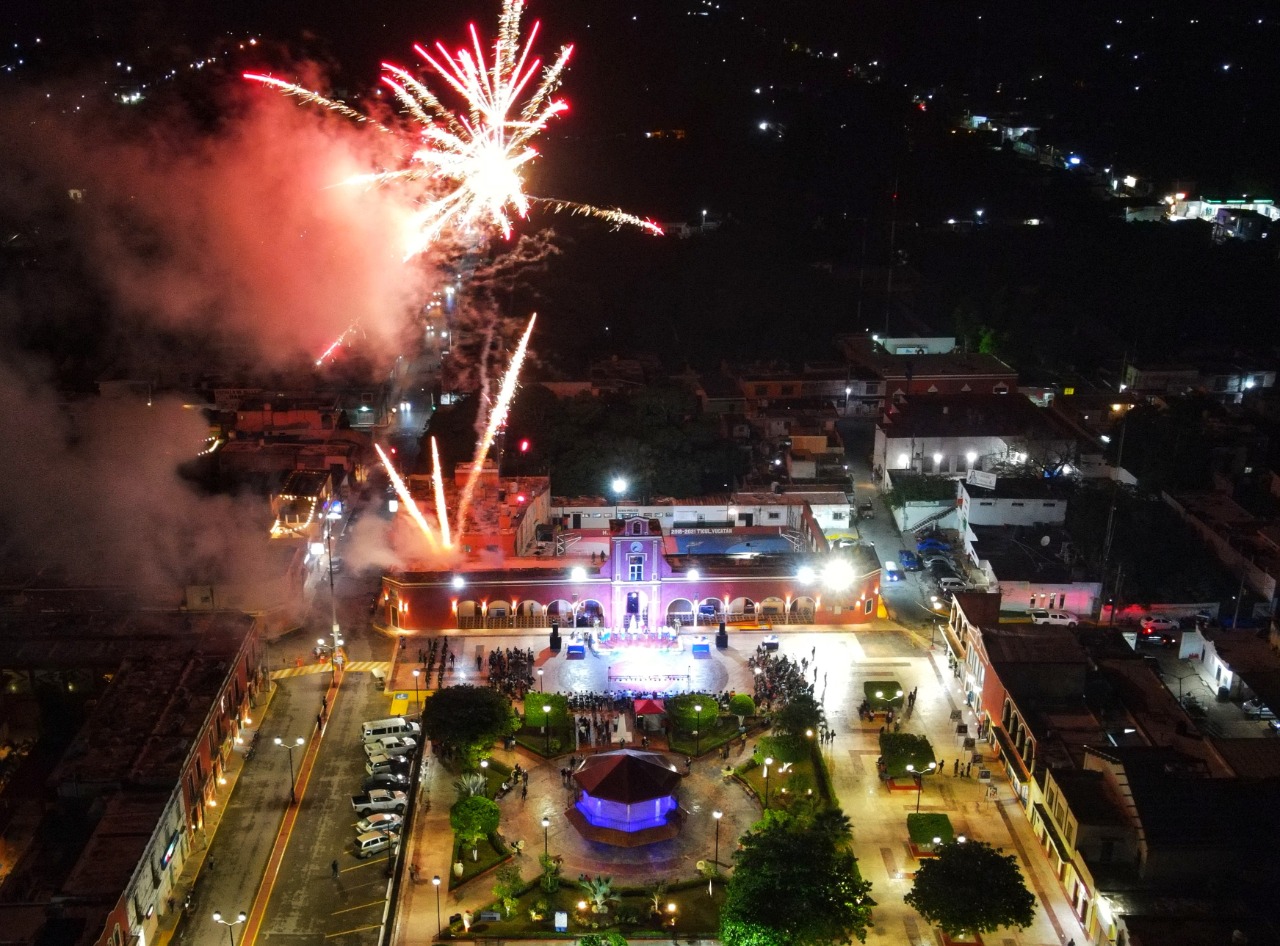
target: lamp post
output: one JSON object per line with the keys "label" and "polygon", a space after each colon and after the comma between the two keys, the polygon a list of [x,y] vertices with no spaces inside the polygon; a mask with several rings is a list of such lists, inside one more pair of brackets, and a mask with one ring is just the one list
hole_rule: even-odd
{"label": "lamp post", "polygon": [[769,788],[770,768],[774,761],[772,757],[765,757],[764,762],[765,767],[764,771],[765,789],[764,808],[768,810],[769,804]]}
{"label": "lamp post", "polygon": [[694,730],[695,740],[695,755],[700,755],[700,731],[702,704],[695,704],[694,708],[696,716],[695,726],[699,727]]}
{"label": "lamp post", "polygon": [[223,919],[223,914],[219,911],[215,911],[212,915],[213,922],[226,926],[231,946],[235,946],[234,927],[246,922],[247,916],[246,912],[240,911],[235,921],[231,921]]}
{"label": "lamp post", "polygon": [[336,612],[336,596],[334,582],[333,558],[331,545],[332,529],[330,522],[325,523],[325,532],[326,550],[328,562],[328,574],[331,604],[331,623],[333,642],[333,651],[331,657],[336,657],[338,648],[341,644],[340,633],[340,627]]}
{"label": "lamp post", "polygon": [[542,668],[538,668],[536,672],[538,677],[539,691],[540,693],[544,692],[543,683],[543,679],[544,671]]}
{"label": "lamp post", "polygon": [[715,820],[715,852],[713,861],[718,868],[719,864],[718,857],[720,830],[720,823],[724,812],[717,810],[712,812]]}
{"label": "lamp post", "polygon": [[619,518],[619,504],[621,496],[625,493],[628,485],[627,480],[622,477],[618,476],[613,478],[611,484],[611,488],[615,497],[615,519]]}
{"label": "lamp post", "polygon": [[421,712],[421,706],[419,686],[419,678],[421,672],[419,668],[415,668],[412,670],[415,686],[415,705],[417,708],[420,715]]}
{"label": "lamp post", "polygon": [[544,835],[544,858],[548,856],[548,833],[550,822],[549,818],[544,817],[540,820]]}
{"label": "lamp post", "polygon": [[440,902],[440,891],[441,879],[439,875],[435,875],[432,879],[432,883],[435,889],[436,899],[436,904],[438,935],[442,932]]}
{"label": "lamp post", "polygon": [[550,734],[549,715],[551,711],[551,706],[545,703],[542,707],[544,716],[545,753],[549,758],[550,750],[549,744],[550,742]]}
{"label": "lamp post", "polygon": [[274,742],[276,746],[285,748],[288,754],[290,774],[290,784],[291,804],[297,804],[295,788],[295,779],[292,758],[292,754],[293,748],[302,746],[304,743],[304,737],[297,737],[295,741],[287,743],[280,737],[275,737]]}
{"label": "lamp post", "polygon": [[930,762],[926,770],[918,772],[915,769],[913,764],[907,764],[906,768],[912,775],[917,788],[917,799],[916,812],[918,814],[920,810],[923,780],[924,775],[929,774],[935,770],[937,762]]}

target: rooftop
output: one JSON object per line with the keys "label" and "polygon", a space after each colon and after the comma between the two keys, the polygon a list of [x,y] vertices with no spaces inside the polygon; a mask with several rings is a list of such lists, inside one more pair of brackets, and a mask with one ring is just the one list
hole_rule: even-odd
{"label": "rooftop", "polygon": [[1063,529],[1046,526],[988,526],[970,525],[975,537],[974,549],[979,558],[989,561],[998,579],[1008,581],[1029,581],[1057,584],[1067,584],[1075,580],[1072,569],[1061,556],[1063,549],[1069,547],[1069,536]]}
{"label": "rooftop", "polygon": [[1075,440],[1075,435],[1068,425],[1049,410],[1038,407],[1024,395],[1011,394],[912,395],[889,410],[881,425],[889,438],[989,436],[1035,440]]}
{"label": "rooftop", "polygon": [[1059,663],[1083,665],[1088,663],[1088,656],[1072,629],[1056,625],[1036,625],[1028,623],[1011,623],[983,629],[983,642],[992,665],[1005,664],[1046,664]]}

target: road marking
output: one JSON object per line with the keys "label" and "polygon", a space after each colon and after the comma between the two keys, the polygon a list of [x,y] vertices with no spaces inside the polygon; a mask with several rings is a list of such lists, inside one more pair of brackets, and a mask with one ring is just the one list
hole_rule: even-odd
{"label": "road marking", "polygon": [[[279,829],[261,882],[249,912],[249,917],[241,937],[241,946],[254,946],[276,883],[287,847],[297,820],[323,736],[323,726],[317,725],[308,744],[298,769],[295,785],[297,803],[288,807]],[[327,705],[331,714],[336,704],[343,675],[339,673],[326,694]]]}
{"label": "road marking", "polygon": [[325,939],[329,939],[370,930],[381,929],[381,924],[376,924],[363,927],[355,928],[325,935]]}
{"label": "road marking", "polygon": [[336,911],[332,911],[330,915],[335,916],[350,911],[365,909],[371,906],[378,906],[386,903],[386,899],[382,898],[374,901]]}

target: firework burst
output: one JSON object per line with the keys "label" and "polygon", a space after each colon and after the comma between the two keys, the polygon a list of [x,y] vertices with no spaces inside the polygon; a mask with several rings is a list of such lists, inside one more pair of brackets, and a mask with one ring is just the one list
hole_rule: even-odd
{"label": "firework burst", "polygon": [[[545,68],[531,52],[540,26],[535,23],[522,43],[520,25],[526,0],[503,0],[496,42],[487,56],[474,25],[470,29],[470,46],[451,52],[438,42],[432,51],[418,45],[413,48],[436,75],[465,105],[465,113],[448,110],[425,83],[400,66],[384,62],[383,80],[405,112],[413,139],[405,167],[352,178],[351,183],[422,186],[424,194],[405,253],[406,259],[423,252],[447,232],[494,228],[510,238],[514,217],[525,218],[534,204],[598,217],[616,226],[636,226],[658,236],[662,231],[655,223],[625,212],[560,199],[535,197],[525,192],[522,171],[539,154],[530,143],[568,104],[554,97],[573,49],[565,45]],[[399,134],[345,104],[274,77],[245,73],[245,77],[360,122],[373,124],[391,134]]]}

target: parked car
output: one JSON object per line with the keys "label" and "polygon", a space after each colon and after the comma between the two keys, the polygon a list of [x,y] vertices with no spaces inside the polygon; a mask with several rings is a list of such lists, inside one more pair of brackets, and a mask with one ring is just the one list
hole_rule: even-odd
{"label": "parked car", "polygon": [[903,576],[901,571],[892,561],[884,561],[882,571],[884,581],[889,582],[897,582],[901,581]]}
{"label": "parked car", "polygon": [[417,742],[413,738],[404,736],[383,736],[365,743],[365,751],[367,756],[372,757],[379,754],[390,757],[411,755],[417,749]]}
{"label": "parked car", "polygon": [[407,791],[410,781],[408,774],[388,771],[366,777],[362,783],[362,791],[367,792],[376,789]]}
{"label": "parked car", "polygon": [[959,577],[943,577],[938,583],[940,589],[945,592],[952,592],[966,590],[969,584]]}
{"label": "parked car", "polygon": [[874,519],[874,506],[872,502],[866,501],[858,504],[857,509],[858,518],[865,520]]}
{"label": "parked car", "polygon": [[925,538],[917,541],[917,551],[922,552],[934,551],[945,552],[951,551],[949,544],[941,540],[933,538]]}
{"label": "parked car", "polygon": [[1277,717],[1275,713],[1269,706],[1256,699],[1245,701],[1242,705],[1242,710],[1247,718],[1267,720],[1273,720]]}
{"label": "parked car", "polygon": [[364,859],[386,851],[390,848],[393,842],[392,835],[379,831],[371,831],[357,836],[353,844],[352,853],[358,858]]}
{"label": "parked car", "polygon": [[403,756],[389,757],[382,753],[378,753],[369,757],[365,767],[366,774],[371,776],[388,773],[397,773],[406,774],[410,772],[413,762],[408,758]]}
{"label": "parked car", "polygon": [[1155,630],[1142,629],[1137,636],[1137,642],[1138,646],[1167,647],[1174,646],[1177,642],[1177,637],[1172,634],[1163,633]]}
{"label": "parked car", "polygon": [[952,557],[949,555],[935,553],[923,555],[922,560],[925,567],[943,566],[953,568],[955,563]]}
{"label": "parked car", "polygon": [[906,549],[901,549],[898,553],[898,559],[899,563],[904,570],[910,572],[919,571],[923,568],[919,557],[916,553]]}
{"label": "parked car", "polygon": [[1155,632],[1165,632],[1176,631],[1180,629],[1180,624],[1178,620],[1170,618],[1156,617],[1145,618],[1141,623],[1141,627],[1144,633]]}
{"label": "parked car", "polygon": [[372,814],[359,820],[356,824],[357,835],[372,831],[398,831],[402,823],[402,815],[392,812],[382,812]]}
{"label": "parked car", "polygon": [[1071,627],[1077,626],[1079,622],[1078,616],[1074,613],[1062,611],[1053,611],[1041,609],[1034,609],[1030,612],[1033,624],[1059,625]]}

